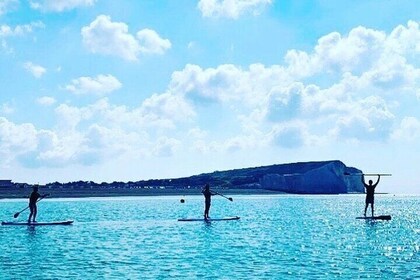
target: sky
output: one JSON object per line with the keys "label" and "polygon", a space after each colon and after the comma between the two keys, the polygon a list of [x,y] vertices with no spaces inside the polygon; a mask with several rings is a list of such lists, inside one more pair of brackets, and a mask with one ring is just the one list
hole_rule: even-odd
{"label": "sky", "polygon": [[393,0],[359,0],[347,1],[325,0],[159,0],[155,1],[63,0],[0,0],[0,178],[20,182],[37,183],[83,181],[108,182],[181,177],[222,170],[295,162],[337,160],[368,173],[392,173],[392,177],[383,177],[378,191],[397,193],[420,193],[420,12],[417,1]]}

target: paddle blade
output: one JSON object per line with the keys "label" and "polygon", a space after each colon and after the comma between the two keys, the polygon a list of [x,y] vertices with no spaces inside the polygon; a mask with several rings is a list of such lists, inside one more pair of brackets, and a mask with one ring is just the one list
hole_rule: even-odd
{"label": "paddle blade", "polygon": [[233,199],[230,197],[227,199],[233,202]]}
{"label": "paddle blade", "polygon": [[17,218],[19,216],[20,212],[18,212],[14,214],[14,218]]}

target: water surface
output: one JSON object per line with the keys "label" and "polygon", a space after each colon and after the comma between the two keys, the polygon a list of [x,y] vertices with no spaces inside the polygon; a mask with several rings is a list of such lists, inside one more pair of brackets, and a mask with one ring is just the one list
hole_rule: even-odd
{"label": "water surface", "polygon": [[[47,199],[39,203],[39,221],[74,219],[75,223],[71,226],[26,227],[0,226],[0,279],[61,279],[65,278],[86,279],[161,279],[174,278],[245,279],[329,279],[381,278],[420,279],[420,274],[420,196],[378,195],[375,201],[377,215],[392,214],[392,221],[367,221],[354,219],[363,213],[364,199],[362,195],[300,196],[287,195],[254,195],[250,196],[233,196],[233,203],[221,197],[214,197],[210,217],[241,216],[239,221],[201,222],[177,222],[178,218],[201,217],[204,204],[202,196],[54,199]],[[25,200],[1,200],[0,205],[0,220],[13,220],[13,214],[27,206]],[[26,220],[28,212],[19,215],[19,220]],[[181,198],[185,198],[185,203],[180,203]]]}

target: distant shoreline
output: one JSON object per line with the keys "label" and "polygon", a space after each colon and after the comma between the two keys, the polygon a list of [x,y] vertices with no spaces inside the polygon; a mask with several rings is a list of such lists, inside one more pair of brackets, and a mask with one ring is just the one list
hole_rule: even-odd
{"label": "distant shoreline", "polygon": [[[40,188],[39,193],[42,195],[47,193],[51,194],[50,198],[77,198],[100,197],[113,197],[136,196],[172,196],[177,195],[181,196],[190,195],[201,195],[201,189],[124,189],[113,188],[107,189],[72,189],[68,190],[60,189],[50,189]],[[259,189],[213,189],[216,191],[224,195],[259,195],[282,194],[289,194],[284,192]],[[16,188],[10,189],[0,188],[0,199],[28,198],[32,190],[31,188]]]}

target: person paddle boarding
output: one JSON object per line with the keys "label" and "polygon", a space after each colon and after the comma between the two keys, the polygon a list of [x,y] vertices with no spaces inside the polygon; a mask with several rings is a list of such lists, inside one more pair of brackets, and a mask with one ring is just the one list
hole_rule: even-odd
{"label": "person paddle boarding", "polygon": [[212,192],[211,193],[209,184],[206,184],[202,190],[202,192],[205,198],[205,206],[204,215],[204,219],[209,219],[209,212],[211,204],[211,196],[216,194]]}
{"label": "person paddle boarding", "polygon": [[50,194],[46,194],[42,196],[41,196],[38,191],[38,186],[34,186],[33,189],[33,190],[29,198],[29,205],[30,213],[28,219],[28,223],[31,223],[31,219],[32,219],[32,223],[36,223],[37,209],[37,205],[38,199],[43,198],[49,195]]}
{"label": "person paddle boarding", "polygon": [[370,184],[365,184],[364,173],[361,178],[362,178],[362,182],[364,186],[366,189],[366,196],[365,205],[364,216],[366,216],[366,212],[369,204],[371,205],[372,217],[374,217],[374,195],[375,189],[378,184],[380,180],[380,175],[376,175],[379,177],[374,185],[372,180],[369,180],[368,183]]}

